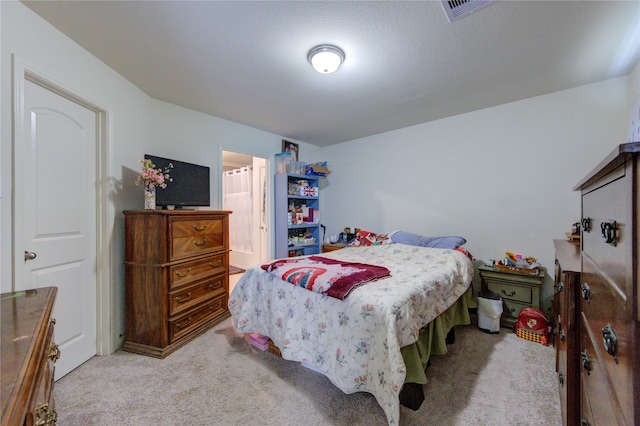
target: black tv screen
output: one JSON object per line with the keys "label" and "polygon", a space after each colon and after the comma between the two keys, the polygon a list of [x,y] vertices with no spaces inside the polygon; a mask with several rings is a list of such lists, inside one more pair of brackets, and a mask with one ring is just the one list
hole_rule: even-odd
{"label": "black tv screen", "polygon": [[209,167],[145,154],[145,159],[151,160],[158,169],[166,170],[171,163],[174,167],[169,169],[169,174],[173,181],[167,183],[166,189],[156,188],[156,205],[164,207],[169,206],[175,206],[175,208],[179,208],[187,206],[210,206],[210,171]]}

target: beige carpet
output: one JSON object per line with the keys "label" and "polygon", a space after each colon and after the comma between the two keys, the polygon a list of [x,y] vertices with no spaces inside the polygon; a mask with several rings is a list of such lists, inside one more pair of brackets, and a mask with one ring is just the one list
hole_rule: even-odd
{"label": "beige carpet", "polygon": [[[108,357],[95,357],[57,382],[55,388],[59,425],[306,425],[387,425],[384,413],[371,395],[366,393],[344,394],[323,376],[300,365],[252,348],[235,334],[230,318],[165,359],[161,360],[119,351]],[[455,344],[450,346],[448,355],[434,357],[427,374],[429,381],[424,387],[426,400],[416,412],[402,406],[400,425],[561,425],[561,419],[553,348],[521,339],[503,328],[499,335],[485,334],[472,325],[457,328]]]}

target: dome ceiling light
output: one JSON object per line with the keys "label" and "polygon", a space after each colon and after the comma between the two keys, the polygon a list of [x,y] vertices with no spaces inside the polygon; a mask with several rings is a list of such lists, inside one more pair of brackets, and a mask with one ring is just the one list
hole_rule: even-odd
{"label": "dome ceiling light", "polygon": [[323,74],[329,74],[335,72],[341,65],[345,58],[344,52],[338,47],[330,45],[320,45],[311,49],[308,54],[308,59],[316,71]]}

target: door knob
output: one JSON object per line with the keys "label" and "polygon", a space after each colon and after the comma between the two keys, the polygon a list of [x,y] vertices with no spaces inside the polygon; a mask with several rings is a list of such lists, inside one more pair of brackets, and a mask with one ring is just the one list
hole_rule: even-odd
{"label": "door knob", "polygon": [[25,261],[29,260],[33,260],[37,257],[36,253],[32,252],[25,251],[24,253],[24,257]]}

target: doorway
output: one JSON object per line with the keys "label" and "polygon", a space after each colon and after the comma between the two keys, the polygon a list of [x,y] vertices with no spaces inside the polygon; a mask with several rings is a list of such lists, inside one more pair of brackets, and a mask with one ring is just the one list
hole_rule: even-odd
{"label": "doorway", "polygon": [[102,202],[107,189],[104,183],[107,169],[106,111],[83,98],[26,68],[19,58],[14,57],[14,77],[13,81],[15,109],[14,122],[13,200],[12,205],[13,229],[13,290],[17,291],[48,286],[59,287],[53,315],[56,320],[56,341],[60,348],[61,358],[56,364],[55,381],[96,354],[110,353],[112,345],[110,338],[110,317],[103,316],[111,309],[111,300],[108,295],[109,269],[101,265],[109,265],[106,204]]}
{"label": "doorway", "polygon": [[269,223],[268,170],[267,159],[246,154],[222,150],[222,208],[233,212],[229,217],[230,270],[244,270],[252,266],[268,260]]}

